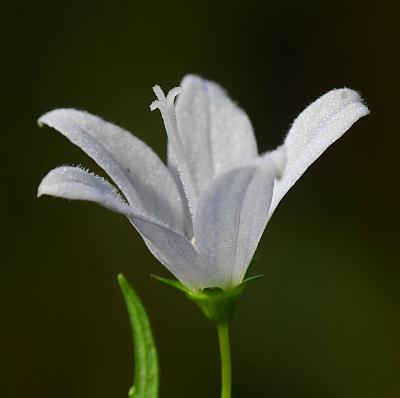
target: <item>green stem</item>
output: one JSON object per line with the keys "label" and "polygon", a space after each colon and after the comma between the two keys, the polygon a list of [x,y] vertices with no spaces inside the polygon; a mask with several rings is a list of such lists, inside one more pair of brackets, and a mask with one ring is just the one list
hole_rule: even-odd
{"label": "green stem", "polygon": [[223,323],[217,323],[220,350],[221,362],[221,398],[231,398],[231,358],[229,336],[229,332],[228,321]]}

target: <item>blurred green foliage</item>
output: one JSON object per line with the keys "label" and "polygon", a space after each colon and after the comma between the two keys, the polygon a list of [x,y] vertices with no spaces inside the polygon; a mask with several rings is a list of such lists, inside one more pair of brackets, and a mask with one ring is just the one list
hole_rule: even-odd
{"label": "blurred green foliage", "polygon": [[152,272],[168,277],[124,218],[91,204],[35,198],[37,185],[48,169],[61,164],[81,164],[100,172],[94,163],[53,130],[37,128],[35,121],[44,112],[57,107],[82,108],[128,128],[165,158],[166,136],[159,115],[149,113],[155,82],[168,89],[178,84],[184,73],[193,72],[222,83],[247,112],[253,123],[261,151],[271,149],[280,143],[295,116],[309,103],[333,87],[347,86],[361,91],[373,113],[357,123],[345,137],[327,152],[288,194],[268,226],[250,274],[265,273],[269,276],[248,287],[240,300],[232,329],[235,397],[392,398],[400,397],[399,188],[399,134],[397,124],[399,81],[399,28],[395,2],[333,1],[167,1],[60,1],[41,0],[3,4],[1,35],[3,171],[2,192],[2,259],[0,267],[0,397],[81,398],[127,397],[133,369],[129,325],[115,277],[121,271],[134,283],[150,314],[160,356],[162,397],[217,397],[219,389],[218,352],[215,329],[192,303],[147,276]]}

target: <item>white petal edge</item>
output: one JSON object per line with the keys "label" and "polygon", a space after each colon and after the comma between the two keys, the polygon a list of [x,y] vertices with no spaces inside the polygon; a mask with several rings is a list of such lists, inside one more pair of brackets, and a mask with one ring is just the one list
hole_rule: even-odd
{"label": "white petal edge", "polygon": [[[285,150],[286,159],[286,163],[281,180],[276,180],[269,216],[271,216],[283,197],[313,162],[332,144],[338,139],[360,118],[368,114],[369,111],[359,94],[355,91],[350,89],[345,88],[332,90],[321,97],[305,109],[295,120],[284,142],[283,146],[277,149],[279,152]],[[272,153],[267,153],[264,157],[270,157]]]}
{"label": "white petal edge", "polygon": [[97,203],[104,207],[127,216],[130,212],[130,207],[122,198],[114,187],[103,178],[78,167],[67,166],[63,166],[51,170],[42,180],[38,188],[38,197],[45,195],[58,197],[66,199],[90,201]]}
{"label": "white petal edge", "polygon": [[57,109],[43,115],[39,120],[39,124],[44,124],[57,130],[65,136],[73,143],[78,146],[97,162],[113,180],[131,205],[142,212],[160,219],[167,224],[179,230],[183,230],[183,206],[179,192],[171,173],[155,153],[143,142],[127,131],[98,117],[85,112],[72,109]]}
{"label": "white petal edge", "polygon": [[197,211],[195,216],[194,231],[197,249],[202,258],[202,271],[206,276],[203,287],[219,287],[226,289],[236,286],[242,281],[267,223],[269,209],[272,197],[275,175],[271,167],[257,166],[246,166],[230,170],[214,179],[199,198]]}

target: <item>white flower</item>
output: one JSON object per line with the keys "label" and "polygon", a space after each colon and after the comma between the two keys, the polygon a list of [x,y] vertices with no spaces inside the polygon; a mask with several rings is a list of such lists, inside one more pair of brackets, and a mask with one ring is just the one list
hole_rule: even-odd
{"label": "white flower", "polygon": [[166,97],[159,86],[153,88],[158,99],[150,106],[152,110],[157,108],[161,111],[168,137],[168,168],[146,144],[128,132],[93,115],[72,109],[58,109],[41,116],[39,123],[53,127],[82,149],[102,167],[118,188],[118,192],[107,180],[76,167],[59,167],[49,172],[38,187],[38,195],[51,195],[66,198],[92,201],[126,216],[138,231],[154,256],[180,281],[192,291],[209,287],[232,288],[241,283],[267,223],[281,199],[312,163],[357,120],[369,112],[357,92],[347,89],[332,90],[307,107],[295,120],[282,145],[275,150],[259,156],[252,126],[245,112],[234,103],[219,85],[190,74],[183,79],[181,87],[171,90]]}

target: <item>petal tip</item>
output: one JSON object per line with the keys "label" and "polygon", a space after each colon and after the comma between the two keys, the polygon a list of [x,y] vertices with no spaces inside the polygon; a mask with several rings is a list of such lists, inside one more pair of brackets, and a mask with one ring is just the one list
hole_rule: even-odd
{"label": "petal tip", "polygon": [[58,119],[69,115],[70,113],[75,112],[79,112],[74,109],[62,108],[57,108],[59,109],[54,109],[45,113],[41,116],[39,118],[37,121],[38,126],[42,128],[45,124],[46,125],[51,127],[52,123]]}
{"label": "petal tip", "polygon": [[47,194],[44,184],[45,180],[47,176],[45,176],[40,183],[37,189],[36,196],[37,198],[41,198],[40,197]]}
{"label": "petal tip", "polygon": [[349,106],[351,104],[355,104],[359,106],[360,106],[359,111],[359,113],[360,117],[367,116],[370,112],[370,111],[365,101],[359,92],[355,90],[348,88],[344,88],[340,90],[340,97],[342,101],[348,102]]}
{"label": "petal tip", "polygon": [[355,90],[351,89],[347,87],[343,87],[345,88],[333,90],[334,93],[338,95],[338,97],[343,103],[354,104],[352,103],[357,103],[363,105],[365,114],[371,113],[370,112],[364,100],[359,92]]}
{"label": "petal tip", "polygon": [[181,82],[181,86],[184,86],[193,82],[200,82],[204,80],[201,76],[193,73],[189,73],[184,76]]}
{"label": "petal tip", "polygon": [[50,115],[55,111],[53,110],[45,113],[38,118],[37,123],[39,127],[42,127],[47,124],[47,120],[49,115]]}

